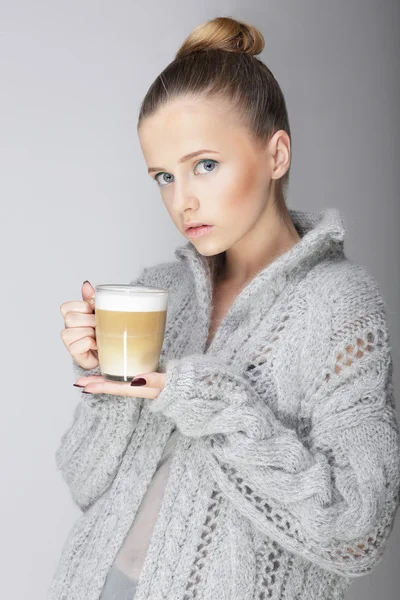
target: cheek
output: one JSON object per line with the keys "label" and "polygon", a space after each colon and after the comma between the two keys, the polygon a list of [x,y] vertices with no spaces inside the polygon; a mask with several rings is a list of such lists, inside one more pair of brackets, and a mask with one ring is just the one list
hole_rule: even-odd
{"label": "cheek", "polygon": [[259,174],[253,169],[249,169],[245,172],[241,173],[240,177],[237,177],[229,182],[220,197],[222,200],[219,205],[225,210],[229,210],[232,216],[237,211],[241,211],[246,206],[249,208],[253,207],[255,208],[263,194],[262,191],[259,180]]}

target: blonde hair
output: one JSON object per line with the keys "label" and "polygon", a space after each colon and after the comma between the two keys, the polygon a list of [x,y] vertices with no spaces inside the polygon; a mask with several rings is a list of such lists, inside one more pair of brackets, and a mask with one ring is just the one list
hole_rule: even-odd
{"label": "blonde hair", "polygon": [[[138,130],[141,123],[170,101],[181,97],[190,98],[219,98],[230,103],[238,116],[239,121],[245,125],[254,143],[261,146],[267,143],[276,131],[283,130],[291,137],[289,121],[284,95],[272,72],[264,63],[255,57],[263,51],[265,44],[264,37],[258,29],[250,24],[227,17],[218,17],[198,25],[185,40],[176,54],[175,58],[152,83],[141,104],[137,126]],[[225,252],[207,257],[213,281],[217,281],[223,273],[225,262]],[[278,212],[283,217],[286,211],[285,199],[289,180],[290,167],[280,180],[282,194],[278,194]]]}

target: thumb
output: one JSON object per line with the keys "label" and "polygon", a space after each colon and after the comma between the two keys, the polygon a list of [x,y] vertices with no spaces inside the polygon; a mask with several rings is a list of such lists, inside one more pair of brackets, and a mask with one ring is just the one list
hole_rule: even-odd
{"label": "thumb", "polygon": [[83,282],[82,287],[82,299],[85,301],[90,302],[94,307],[95,293],[95,288],[90,284],[91,283],[87,280]]}

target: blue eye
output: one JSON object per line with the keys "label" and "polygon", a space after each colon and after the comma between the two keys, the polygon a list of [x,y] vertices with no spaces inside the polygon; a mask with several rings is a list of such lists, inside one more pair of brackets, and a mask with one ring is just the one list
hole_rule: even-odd
{"label": "blue eye", "polygon": [[[160,173],[156,174],[153,179],[158,183],[159,187],[165,187],[166,184],[170,183],[170,181],[168,181],[163,184],[162,185],[158,179],[159,175],[160,176],[174,177],[171,174],[163,172]],[[210,163],[212,167],[215,167],[218,163],[218,162],[212,159],[203,159],[197,163],[196,162],[196,166],[202,164],[206,165],[210,165]],[[206,172],[212,172],[213,168],[211,171],[207,170]]]}
{"label": "blue eye", "polygon": [[[161,175],[165,175],[170,176],[170,174],[166,173],[158,173],[153,179],[157,182],[160,187],[164,187],[164,185],[163,185],[159,182],[157,178]],[[168,181],[167,183],[169,183]]]}
{"label": "blue eye", "polygon": [[[209,164],[207,165],[215,166],[217,163],[217,161],[210,159],[203,159],[197,163],[197,165],[204,164],[204,165]],[[210,171],[205,171],[208,172],[212,172]]]}

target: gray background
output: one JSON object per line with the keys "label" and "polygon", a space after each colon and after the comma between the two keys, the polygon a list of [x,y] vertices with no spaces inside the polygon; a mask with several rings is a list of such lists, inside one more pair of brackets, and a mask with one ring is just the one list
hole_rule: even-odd
{"label": "gray background", "polygon": [[[388,304],[395,366],[395,384],[399,391],[399,208],[398,185],[399,141],[399,4],[388,0],[240,1],[153,1],[12,1],[0,0],[0,97],[2,312],[2,362],[1,475],[1,531],[2,597],[14,600],[43,600],[65,539],[79,514],[55,465],[55,452],[80,396],[73,379],[71,361],[59,336],[64,324],[58,307],[67,300],[81,299],[81,283],[87,278],[93,284],[130,281],[145,266],[174,259],[174,248],[186,241],[171,221],[155,185],[148,176],[135,131],[140,102],[155,77],[172,60],[181,43],[194,27],[211,17],[226,16],[246,20],[260,28],[267,42],[262,56],[284,89],[291,121],[293,157],[288,205],[310,211],[335,206],[344,211],[347,228],[346,250],[349,257],[366,266],[377,279]],[[400,532],[399,517],[384,557],[373,573],[354,581],[349,600],[394,600],[400,587]]]}

